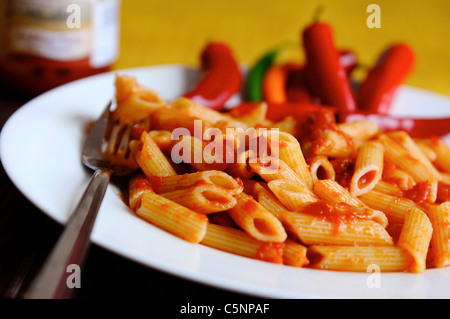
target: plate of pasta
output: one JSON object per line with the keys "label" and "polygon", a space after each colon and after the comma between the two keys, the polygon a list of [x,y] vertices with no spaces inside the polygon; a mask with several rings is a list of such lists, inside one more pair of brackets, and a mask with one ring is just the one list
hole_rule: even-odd
{"label": "plate of pasta", "polygon": [[[328,112],[310,113],[299,127],[298,118],[289,117],[276,121],[266,119],[267,104],[243,105],[234,112],[232,106],[240,103],[239,93],[230,99],[229,108],[220,112],[200,105],[183,96],[200,77],[197,69],[181,65],[162,65],[114,71],[73,82],[47,92],[21,107],[4,126],[1,136],[1,159],[7,174],[22,193],[41,210],[58,222],[64,224],[89,180],[91,172],[84,168],[80,160],[80,153],[89,123],[97,118],[107,101],[115,96],[116,106],[114,117],[125,124],[132,122],[135,139],[130,142],[130,155],[135,159],[137,171],[126,183],[109,185],[92,234],[93,242],[120,255],[158,270],[201,283],[249,295],[270,298],[450,298],[450,268],[446,268],[450,259],[449,232],[450,207],[445,197],[450,181],[447,137],[414,138],[404,131],[383,132],[375,123],[366,120],[344,123],[332,123],[333,130],[314,129],[329,119]],[[402,85],[393,103],[392,113],[398,116],[449,116],[450,97]],[[316,132],[303,139],[298,139],[298,127]],[[319,132],[322,143],[316,142]]]}

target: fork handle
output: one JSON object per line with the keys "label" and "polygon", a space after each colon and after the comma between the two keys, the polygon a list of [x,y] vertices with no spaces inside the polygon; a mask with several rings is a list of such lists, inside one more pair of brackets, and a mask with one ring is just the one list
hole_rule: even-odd
{"label": "fork handle", "polygon": [[78,265],[80,270],[90,245],[90,235],[100,206],[111,177],[111,170],[100,170],[95,171],[80,201],[72,214],[55,246],[28,290],[24,297],[28,299],[49,299],[70,298],[76,289],[67,287],[68,276],[72,274],[68,272],[68,266],[72,264]]}

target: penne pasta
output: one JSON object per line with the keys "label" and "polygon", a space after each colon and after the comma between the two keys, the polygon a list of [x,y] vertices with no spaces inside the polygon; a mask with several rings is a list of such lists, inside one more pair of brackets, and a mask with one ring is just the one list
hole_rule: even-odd
{"label": "penne pasta", "polygon": [[439,205],[433,205],[427,210],[427,214],[431,223],[433,230],[431,241],[431,250],[433,261],[434,266],[438,268],[445,267],[450,265],[450,202],[445,202]]}
{"label": "penne pasta", "polygon": [[378,182],[382,178],[384,147],[379,141],[368,141],[358,149],[355,166],[354,173],[351,180],[350,187],[350,191],[353,196],[359,196],[373,189]]}
{"label": "penne pasta", "polygon": [[277,150],[279,155],[279,159],[285,163],[299,176],[301,181],[308,187],[312,189],[313,186],[311,174],[301,149],[300,144],[296,138],[292,135],[288,133],[279,131],[270,130],[265,132],[264,136],[267,138],[269,146],[273,144],[272,138],[274,138],[278,145]]}
{"label": "penne pasta", "polygon": [[386,160],[392,163],[397,167],[411,175],[416,182],[425,181],[430,178],[430,168],[418,159],[412,156],[411,154],[392,138],[385,134],[382,134],[377,138],[383,143],[385,151],[384,155]]}
{"label": "penne pasta", "polygon": [[403,226],[397,244],[397,246],[407,251],[411,254],[413,261],[408,268],[409,272],[419,273],[426,269],[426,258],[432,235],[433,229],[431,224],[427,216],[422,210],[414,208],[407,210]]}
{"label": "penne pasta", "polygon": [[443,171],[447,173],[450,173],[450,147],[441,139],[443,138],[434,137],[430,139],[429,145],[435,153],[436,154],[436,158],[434,162],[438,169]]}
{"label": "penne pasta", "polygon": [[311,268],[342,271],[369,272],[370,266],[375,265],[379,268],[381,272],[400,272],[405,271],[411,262],[411,257],[407,252],[400,248],[393,246],[374,246],[370,247],[348,246],[333,246],[313,245],[308,248],[308,256],[311,262]]}
{"label": "penne pasta", "polygon": [[130,208],[134,211],[140,206],[141,199],[144,194],[149,192],[153,193],[154,192],[149,181],[145,175],[141,172],[133,176],[130,180],[128,184],[128,203]]}
{"label": "penne pasta", "polygon": [[[353,207],[352,210],[359,210],[359,214],[363,213],[362,214],[386,227],[388,224],[388,220],[386,216],[382,211],[369,209],[365,204],[356,197],[353,197],[347,189],[346,189],[333,180],[323,180],[315,183],[314,191],[320,198],[330,203],[340,204],[342,203]],[[360,208],[366,209],[362,211]]]}
{"label": "penne pasta", "polygon": [[192,210],[199,213],[206,214],[214,213],[228,210],[236,205],[237,201],[231,192],[222,187],[212,184],[202,184],[198,185],[195,185],[185,189],[177,190],[165,193],[161,193],[160,195],[166,198]]}
{"label": "penne pasta", "polygon": [[375,122],[368,120],[357,121],[351,122],[341,123],[337,125],[340,130],[349,136],[356,141],[363,142],[367,141],[376,135],[380,132],[380,128]]}
{"label": "penne pasta", "polygon": [[154,193],[147,192],[142,196],[140,204],[135,211],[138,216],[151,223],[189,242],[196,243],[200,242],[206,234],[208,219],[205,215],[197,213],[191,210]]}
{"label": "penne pasta", "polygon": [[320,180],[327,179],[335,180],[336,173],[333,166],[326,156],[314,156],[308,159],[310,173],[313,181],[313,185],[316,181]]}
{"label": "penne pasta", "polygon": [[278,179],[285,179],[294,181],[302,183],[301,178],[283,161],[275,157],[265,157],[263,158],[259,157],[255,163],[250,162],[249,164],[255,173],[265,180],[267,182]]}
{"label": "penne pasta", "polygon": [[[406,272],[419,273],[428,268],[450,266],[450,147],[439,137],[414,139],[404,131],[382,132],[376,123],[366,120],[348,123],[336,123],[337,115],[328,109],[302,113],[272,122],[267,117],[268,103],[244,103],[234,109],[216,110],[204,107],[184,97],[166,103],[156,92],[140,85],[134,77],[118,75],[115,82],[117,106],[112,117],[123,124],[123,132],[131,133],[129,158],[138,170],[128,181],[128,206],[140,218],[182,239],[244,257],[292,266],[341,271],[370,272],[376,265],[381,272]],[[115,133],[110,125],[106,137]]]}
{"label": "penne pasta", "polygon": [[419,206],[412,201],[408,199],[379,192],[373,190],[369,192],[360,196],[359,199],[367,205],[373,209],[379,210],[385,213],[390,223],[403,223],[406,215],[406,211],[412,208],[419,209]]}
{"label": "penne pasta", "polygon": [[302,267],[306,266],[310,263],[307,254],[307,247],[289,239],[288,238],[284,244],[283,263],[286,265],[297,267]]}
{"label": "penne pasta", "polygon": [[113,112],[113,118],[122,124],[135,123],[139,122],[150,116],[156,110],[166,107],[167,103],[159,96],[159,94],[151,90],[140,85],[135,77],[127,75],[116,74],[115,82],[116,94],[116,108]]}
{"label": "penne pasta", "polygon": [[276,197],[272,192],[271,192],[261,185],[261,183],[257,183],[254,185],[253,196],[257,202],[273,214],[280,220],[279,213],[281,211],[287,210],[283,205]]}
{"label": "penne pasta", "polygon": [[375,185],[376,186],[372,189],[377,192],[384,193],[395,196],[400,197],[402,196],[402,193],[399,187],[396,185],[392,183],[389,183],[383,180],[381,180]]}
{"label": "penne pasta", "polygon": [[426,155],[422,151],[421,149],[416,143],[406,132],[402,131],[393,131],[386,134],[400,145],[408,152],[410,156],[420,161],[425,168],[427,169],[428,179],[436,180],[440,181],[441,177],[437,169],[433,165]]}
{"label": "penne pasta", "polygon": [[204,184],[211,185],[215,185],[227,189],[231,194],[236,195],[243,191],[243,185],[241,180],[237,178],[234,178],[224,172],[211,170],[209,171],[202,171],[193,173],[189,173],[181,175],[176,175],[165,177],[154,177],[150,179],[152,186],[158,194],[186,188],[196,185]]}
{"label": "penne pasta", "polygon": [[141,136],[139,141],[133,139],[129,144],[130,150],[134,157],[137,163],[146,176],[150,178],[153,176],[161,176],[159,177],[177,175],[171,164],[164,155],[158,146],[153,140],[148,132],[143,132]]}
{"label": "penne pasta", "polygon": [[240,227],[255,239],[266,242],[284,242],[287,237],[286,231],[280,221],[272,214],[250,196],[243,193],[241,193],[237,195],[236,194],[237,204],[227,212],[236,223]]}
{"label": "penne pasta", "polygon": [[[233,254],[279,264],[283,262],[283,257],[284,243],[270,243],[258,241],[244,231],[228,227],[212,224],[210,223],[207,228],[207,231],[205,236],[201,242],[201,244]],[[291,247],[290,252],[293,250]]]}
{"label": "penne pasta", "polygon": [[357,219],[347,222],[345,217],[341,220],[335,220],[332,215],[327,218],[320,216],[316,216],[309,213],[291,212],[284,211],[280,213],[281,219],[287,226],[290,232],[296,236],[300,242],[306,245],[313,245],[317,244],[330,245],[347,245],[351,246],[355,245],[362,246],[375,245],[386,246],[393,245],[392,239],[383,226],[371,220],[365,219]]}
{"label": "penne pasta", "polygon": [[314,202],[318,200],[317,196],[304,184],[302,182],[283,179],[279,179],[277,180],[273,180],[267,183],[269,188],[282,204],[289,210],[294,211],[306,204],[312,202]]}

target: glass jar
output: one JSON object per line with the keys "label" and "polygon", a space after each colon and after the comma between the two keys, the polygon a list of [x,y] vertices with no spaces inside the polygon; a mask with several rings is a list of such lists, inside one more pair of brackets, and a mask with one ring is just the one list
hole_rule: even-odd
{"label": "glass jar", "polygon": [[2,85],[27,95],[36,95],[62,84],[88,76],[110,70],[113,63],[117,61],[119,48],[120,0],[0,0],[0,81]]}

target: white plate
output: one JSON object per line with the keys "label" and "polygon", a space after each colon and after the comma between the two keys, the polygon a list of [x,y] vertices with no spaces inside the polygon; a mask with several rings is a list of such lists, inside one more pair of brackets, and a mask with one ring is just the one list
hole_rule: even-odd
{"label": "white plate", "polygon": [[[92,234],[92,241],[105,248],[130,259],[165,272],[198,282],[250,295],[272,298],[450,298],[450,268],[427,270],[420,274],[398,273],[380,274],[379,287],[369,288],[373,273],[351,273],[305,269],[276,265],[229,254],[200,245],[190,244],[149,224],[135,216],[122,202],[118,188],[110,186],[107,191]],[[1,159],[7,174],[22,193],[41,210],[60,223],[65,223],[85,188],[92,172],[85,169],[80,162],[80,151],[85,135],[85,127],[88,122],[98,117],[105,104],[114,94],[114,73],[110,72],[70,83],[41,95],[20,108],[8,121],[3,128],[0,139]],[[165,65],[117,71],[136,76],[140,83],[161,93],[164,98],[170,100],[185,92],[197,79],[197,71],[180,65]],[[403,86],[395,99],[394,114],[438,116],[450,116],[450,98],[429,92]]]}

